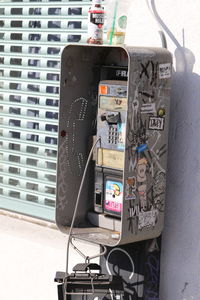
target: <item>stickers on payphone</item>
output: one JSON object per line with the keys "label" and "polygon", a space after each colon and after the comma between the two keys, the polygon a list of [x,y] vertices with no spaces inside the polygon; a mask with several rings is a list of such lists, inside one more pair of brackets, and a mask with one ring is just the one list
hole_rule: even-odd
{"label": "stickers on payphone", "polygon": [[106,168],[96,167],[95,174],[95,184],[94,207],[94,211],[98,213],[102,213],[108,215],[116,216],[117,217],[121,217],[121,214],[123,206],[123,196],[122,171],[110,169],[111,168]]}
{"label": "stickers on payphone", "polygon": [[121,181],[118,181],[114,179],[107,177],[105,181],[105,185],[104,206],[104,212],[107,213],[120,216],[122,211],[123,190],[123,186]]}

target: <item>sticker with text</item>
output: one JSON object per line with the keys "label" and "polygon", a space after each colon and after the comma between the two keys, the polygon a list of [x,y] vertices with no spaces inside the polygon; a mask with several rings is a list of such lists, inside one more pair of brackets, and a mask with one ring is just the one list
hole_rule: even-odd
{"label": "sticker with text", "polygon": [[171,76],[171,71],[172,73],[171,67],[171,63],[167,63],[163,64],[159,64],[159,78],[162,79],[170,78]]}
{"label": "sticker with text", "polygon": [[158,211],[156,210],[150,210],[152,211],[143,212],[139,212],[138,219],[138,229],[142,229],[148,227],[155,227],[157,219]]}
{"label": "sticker with text", "polygon": [[148,128],[152,130],[164,130],[164,118],[158,117],[150,117],[149,120],[149,124]]}
{"label": "sticker with text", "polygon": [[122,210],[123,192],[123,186],[121,182],[114,181],[110,180],[107,180],[106,183],[105,199],[104,208],[109,211],[114,212],[121,212]]}
{"label": "sticker with text", "polygon": [[155,113],[156,111],[155,107],[155,103],[145,103],[141,105],[141,113],[145,113],[148,114]]}

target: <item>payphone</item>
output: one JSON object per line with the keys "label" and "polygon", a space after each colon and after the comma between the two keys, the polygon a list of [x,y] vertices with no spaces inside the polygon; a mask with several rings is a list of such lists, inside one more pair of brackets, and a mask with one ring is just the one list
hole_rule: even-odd
{"label": "payphone", "polygon": [[123,174],[124,160],[125,138],[125,131],[127,104],[127,81],[111,80],[105,80],[100,82],[99,87],[97,123],[97,135],[100,139],[100,146],[97,146],[97,153],[95,173],[94,210],[99,213],[121,217],[123,202]]}
{"label": "payphone", "polygon": [[[67,233],[71,223],[78,192],[80,192],[80,198],[73,230],[73,235],[80,239],[108,246],[114,246],[153,238],[159,236],[162,231],[164,219],[166,176],[170,91],[172,60],[171,55],[166,49],[160,48],[82,45],[68,45],[63,50],[61,62],[61,75],[58,154],[57,179],[56,221],[60,230]],[[96,150],[92,160],[87,161],[89,152],[92,146],[91,141],[96,138]],[[83,174],[85,174],[84,181],[80,191]]]}

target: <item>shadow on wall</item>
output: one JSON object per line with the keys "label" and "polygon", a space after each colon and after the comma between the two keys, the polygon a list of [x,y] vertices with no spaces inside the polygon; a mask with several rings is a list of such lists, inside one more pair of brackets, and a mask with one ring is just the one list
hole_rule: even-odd
{"label": "shadow on wall", "polygon": [[[199,295],[199,290],[196,294],[199,285],[198,280],[198,268],[196,264],[198,260],[196,254],[200,250],[198,246],[194,246],[200,238],[199,226],[200,226],[199,218],[200,204],[199,198],[200,176],[200,119],[199,115],[200,109],[200,76],[192,72],[195,61],[195,55],[188,49],[179,47],[175,50],[176,68],[172,78],[172,87],[170,117],[169,143],[168,160],[167,193],[166,203],[165,224],[162,240],[161,269],[161,278],[160,299],[177,299],[175,300],[190,299],[189,295],[195,295],[193,299],[198,299]],[[183,288],[186,282],[191,282],[187,289]]]}
{"label": "shadow on wall", "polygon": [[[181,46],[181,45],[173,34],[163,21],[159,15],[156,8],[155,0],[151,0],[151,8],[159,25],[175,45],[176,49],[174,54],[175,60],[175,65],[176,69],[173,74],[172,83],[171,103],[170,120],[169,147],[168,174],[168,197],[169,203],[172,202],[174,206],[176,202],[179,203],[176,197],[180,198],[180,192],[187,192],[182,196],[185,197],[197,181],[195,175],[200,168],[200,161],[199,157],[200,145],[200,136],[197,129],[200,128],[200,119],[198,115],[199,108],[200,86],[200,75],[193,73],[193,69],[195,62],[195,56],[191,50]],[[173,187],[179,187],[184,184],[178,195],[176,195]],[[186,159],[188,155],[190,155],[190,159]],[[191,184],[191,188],[187,188],[189,184]],[[200,185],[200,179],[198,183]]]}
{"label": "shadow on wall", "polygon": [[[170,112],[169,148],[168,157],[168,177],[165,221],[165,225],[162,239],[161,280],[160,299],[174,299],[178,300],[185,299],[193,299],[189,296],[193,295],[195,300],[199,298],[199,290],[197,294],[197,286],[199,286],[198,277],[197,257],[196,254],[200,249],[195,248],[200,238],[200,233],[199,229],[200,223],[199,215],[200,207],[199,195],[200,181],[200,87],[200,76],[192,71],[195,63],[195,56],[191,50],[181,46],[171,31],[164,23],[157,12],[154,0],[151,0],[152,9],[157,20],[162,28],[175,45],[176,49],[174,53],[175,61],[175,69],[172,79],[171,107]],[[187,289],[183,288],[186,281],[190,283]]]}
{"label": "shadow on wall", "polygon": [[[196,140],[197,136],[194,130],[200,128],[200,120],[197,112],[199,111],[200,83],[200,75],[193,73],[193,68],[195,61],[195,57],[191,50],[183,47],[178,47],[175,51],[175,58],[176,70],[173,74],[172,83],[171,104],[170,119],[169,153],[169,157],[168,164],[169,168],[168,179],[170,185],[179,187],[183,184],[188,187],[189,184],[193,182],[192,176],[197,168],[197,162],[199,165],[199,155],[195,159],[194,157],[197,152],[199,146]],[[189,160],[187,159],[188,155],[191,155]]]}

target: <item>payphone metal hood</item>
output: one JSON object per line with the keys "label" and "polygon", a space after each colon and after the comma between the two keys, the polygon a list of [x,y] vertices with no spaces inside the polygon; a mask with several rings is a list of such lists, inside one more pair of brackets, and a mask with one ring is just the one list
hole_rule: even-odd
{"label": "payphone metal hood", "polygon": [[[67,45],[63,50],[61,62],[60,98],[58,151],[57,166],[56,224],[61,231],[67,233],[71,223],[78,192],[86,161],[96,133],[96,123],[98,104],[98,85],[100,80],[109,80],[113,71],[120,80],[127,80],[127,105],[125,133],[125,143],[123,159],[122,181],[123,185],[123,207],[121,219],[102,214],[96,215],[96,226],[92,224],[88,215],[92,212],[93,217],[95,154],[86,175],[78,209],[73,234],[78,238],[99,244],[114,246],[154,238],[160,235],[163,229],[164,219],[166,181],[167,153],[170,95],[172,64],[172,55],[164,48],[82,45]],[[118,117],[114,116],[106,116],[111,122]]]}

